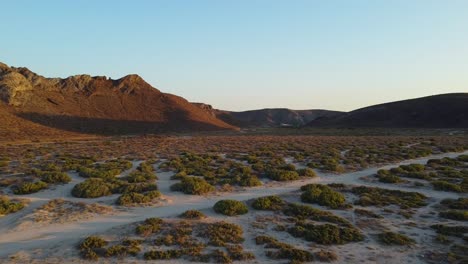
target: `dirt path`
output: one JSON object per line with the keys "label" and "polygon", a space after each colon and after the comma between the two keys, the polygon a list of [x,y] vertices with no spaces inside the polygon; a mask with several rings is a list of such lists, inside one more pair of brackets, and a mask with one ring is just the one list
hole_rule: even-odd
{"label": "dirt path", "polygon": [[93,199],[83,199],[71,197],[70,192],[74,185],[84,180],[75,174],[71,174],[73,180],[71,184],[61,185],[52,190],[48,190],[22,197],[31,200],[30,206],[17,213],[0,218],[0,259],[22,250],[29,251],[37,249],[48,249],[67,246],[71,249],[85,236],[134,222],[143,220],[149,217],[168,217],[177,215],[189,209],[203,209],[210,208],[218,201],[224,199],[234,199],[243,201],[263,196],[288,193],[297,190],[300,186],[310,183],[334,183],[355,184],[407,191],[415,191],[420,192],[436,200],[460,197],[456,194],[425,189],[417,189],[376,182],[364,182],[359,178],[376,173],[378,169],[413,163],[426,163],[428,159],[447,157],[455,157],[462,154],[468,154],[468,150],[462,153],[446,153],[438,155],[434,155],[423,158],[404,161],[396,164],[338,175],[321,173],[315,178],[290,182],[272,182],[259,187],[247,188],[235,193],[224,193],[214,196],[192,196],[170,191],[169,187],[174,182],[169,178],[174,174],[169,172],[158,172],[160,190],[166,199],[166,203],[159,207],[138,207],[119,212],[111,216],[104,216],[91,219],[87,221],[61,225],[49,226],[44,228],[15,231],[15,227],[22,217],[31,213],[38,207],[50,200],[56,198],[62,198],[72,201],[81,201],[89,203],[103,202],[108,203],[115,200],[116,196],[112,196]]}

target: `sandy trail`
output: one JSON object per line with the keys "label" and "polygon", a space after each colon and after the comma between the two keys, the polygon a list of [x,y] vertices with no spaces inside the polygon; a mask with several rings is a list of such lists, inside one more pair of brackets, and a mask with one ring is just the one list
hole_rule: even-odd
{"label": "sandy trail", "polygon": [[386,169],[404,164],[417,163],[424,164],[430,159],[446,157],[454,157],[464,154],[468,154],[468,150],[461,153],[446,153],[404,161],[394,164],[376,168],[371,168],[355,172],[340,174],[319,173],[317,178],[288,182],[272,182],[259,187],[248,188],[232,193],[224,193],[214,196],[192,196],[170,191],[170,185],[177,181],[170,180],[173,172],[158,172],[158,186],[167,201],[164,205],[157,207],[140,207],[122,210],[111,216],[103,216],[80,222],[61,225],[53,225],[39,229],[30,229],[16,232],[14,228],[22,217],[31,213],[38,207],[50,200],[56,198],[62,198],[72,201],[81,201],[89,203],[109,203],[116,200],[117,195],[92,199],[84,199],[72,197],[70,193],[74,185],[84,180],[76,174],[71,174],[73,180],[71,184],[57,186],[55,189],[43,191],[35,194],[20,196],[31,200],[30,205],[18,213],[6,216],[0,219],[0,258],[4,258],[21,250],[48,249],[66,246],[73,247],[85,236],[134,222],[143,220],[150,217],[168,217],[175,216],[189,209],[203,209],[210,208],[218,201],[224,199],[234,199],[243,201],[263,196],[288,193],[297,190],[300,186],[310,183],[333,183],[355,184],[407,191],[416,191],[424,194],[433,199],[456,198],[461,196],[457,194],[426,189],[416,189],[377,182],[364,182],[359,178],[376,173],[381,168]]}

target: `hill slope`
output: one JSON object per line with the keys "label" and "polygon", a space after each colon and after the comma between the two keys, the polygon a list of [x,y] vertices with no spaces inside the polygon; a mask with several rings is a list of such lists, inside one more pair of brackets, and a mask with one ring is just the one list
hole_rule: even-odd
{"label": "hill slope", "polygon": [[333,117],[325,117],[314,120],[308,123],[307,126],[320,127],[372,127],[395,128],[468,128],[468,93],[454,93],[452,94],[444,94],[393,102],[371,106],[359,109]]}
{"label": "hill slope", "polygon": [[88,75],[76,75],[64,79],[58,78],[46,78],[36,74],[26,68],[9,67],[4,64],[0,64],[0,100],[6,104],[6,110],[10,113],[29,121],[57,129],[88,133],[109,134],[176,131],[216,130],[236,128],[208,114],[181,97],[161,92],[150,85],[137,75],[129,75],[116,80],[105,77],[92,77]]}
{"label": "hill slope", "polygon": [[325,117],[332,117],[341,114],[341,112],[324,110],[294,110],[283,108],[262,109],[238,112],[213,109],[210,105],[199,103],[193,103],[212,115],[232,125],[242,127],[276,127],[284,125],[297,126],[302,126],[315,119]]}

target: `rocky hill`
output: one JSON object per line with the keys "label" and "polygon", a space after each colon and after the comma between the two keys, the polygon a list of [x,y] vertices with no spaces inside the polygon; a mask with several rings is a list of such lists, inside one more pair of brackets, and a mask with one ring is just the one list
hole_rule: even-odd
{"label": "rocky hill", "polygon": [[454,93],[452,94],[444,94],[425,97],[382,104],[366,107],[332,117],[325,117],[319,118],[308,123],[307,126],[316,127],[370,127],[393,128],[468,128],[468,93]]}
{"label": "rocky hill", "polygon": [[316,109],[318,110],[293,110],[285,108],[278,108],[264,109],[245,111],[238,112],[214,109],[212,106],[202,103],[193,103],[209,114],[218,118],[229,124],[240,127],[271,127],[292,126],[297,127],[302,126],[317,118],[328,117],[332,117],[340,114],[343,112]]}
{"label": "rocky hill", "polygon": [[[161,92],[147,83],[139,75],[128,75],[120,79],[115,80],[102,76],[76,75],[64,79],[58,78],[46,78],[35,73],[26,68],[9,67],[4,64],[0,64],[0,98],[2,111],[9,114],[10,119],[14,117],[19,122],[33,123],[55,129],[81,133],[110,134],[135,133],[151,133],[180,131],[231,130],[237,128],[222,121],[190,103],[181,97]],[[9,128],[1,128],[5,131]]]}

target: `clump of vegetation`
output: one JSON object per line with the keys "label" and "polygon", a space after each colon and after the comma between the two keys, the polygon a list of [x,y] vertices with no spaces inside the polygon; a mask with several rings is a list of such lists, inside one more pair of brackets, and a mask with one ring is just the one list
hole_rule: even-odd
{"label": "clump of vegetation", "polygon": [[148,162],[142,162],[137,168],[137,169],[129,174],[126,178],[129,183],[135,183],[146,182],[154,180],[158,179],[157,178],[156,174],[155,174],[153,166]]}
{"label": "clump of vegetation", "polygon": [[297,218],[300,220],[307,220],[305,219],[316,221],[321,221],[339,224],[347,226],[352,226],[347,220],[336,215],[330,212],[317,209],[307,205],[295,204],[289,204],[284,208],[283,213],[288,216],[292,216]]}
{"label": "clump of vegetation", "polygon": [[444,218],[461,221],[468,221],[468,211],[464,210],[465,211],[459,210],[447,210],[449,211],[444,211],[439,213],[439,216]]}
{"label": "clump of vegetation", "polygon": [[169,249],[171,250],[154,250],[146,252],[145,251],[144,258],[146,260],[163,260],[176,259],[180,258],[183,254],[183,251],[181,250]]}
{"label": "clump of vegetation", "polygon": [[378,238],[381,243],[388,245],[411,245],[415,243],[416,242],[412,239],[402,234],[400,234],[392,232],[386,232],[378,234]]}
{"label": "clump of vegetation", "polygon": [[211,192],[215,190],[214,186],[213,186],[203,179],[202,178],[192,177],[183,177],[180,183],[177,183],[171,186],[171,190],[174,191],[178,191],[182,192],[186,194],[200,195],[205,194]]}
{"label": "clump of vegetation", "polygon": [[301,191],[304,191],[301,195],[301,201],[308,203],[316,203],[320,205],[329,207],[335,209],[344,207],[346,202],[344,195],[332,189],[327,185],[315,184],[308,184],[301,187]]}
{"label": "clump of vegetation", "polygon": [[8,215],[6,214],[14,213],[24,208],[24,203],[20,202],[21,201],[16,202],[9,199],[8,197],[0,195],[0,215]]}
{"label": "clump of vegetation", "polygon": [[89,260],[96,260],[100,257],[97,253],[97,251],[105,247],[108,243],[107,241],[106,241],[100,237],[96,236],[89,236],[80,243],[79,248],[81,252],[82,257]]}
{"label": "clump of vegetation", "polygon": [[261,197],[254,200],[252,204],[252,207],[257,210],[271,210],[273,211],[282,210],[283,208],[286,204],[279,196],[268,196],[264,197]]}
{"label": "clump of vegetation", "polygon": [[320,251],[314,254],[316,260],[323,262],[332,262],[337,260],[338,258],[338,257],[335,252],[330,251],[320,250]]}
{"label": "clump of vegetation", "polygon": [[468,208],[468,198],[460,198],[456,199],[445,199],[441,201],[441,204],[448,207],[448,208],[452,209],[467,210]]}
{"label": "clump of vegetation", "polygon": [[204,214],[200,211],[196,210],[188,210],[181,214],[182,219],[183,218],[190,219],[201,219],[206,218],[206,215]]}
{"label": "clump of vegetation", "polygon": [[390,171],[381,169],[377,172],[377,176],[380,182],[387,183],[399,183],[404,181],[399,177],[397,175],[391,174],[391,172]]}
{"label": "clump of vegetation", "polygon": [[159,218],[147,218],[144,222],[143,224],[137,226],[136,231],[137,234],[143,236],[148,236],[161,230],[161,226],[163,222],[163,220]]}
{"label": "clump of vegetation", "polygon": [[111,189],[112,190],[110,185],[102,179],[96,178],[90,178],[78,184],[76,184],[72,190],[72,195],[76,197],[83,198],[94,198],[111,195],[112,193]]}
{"label": "clump of vegetation", "polygon": [[461,237],[466,233],[468,233],[468,226],[449,226],[441,224],[435,224],[437,225],[432,225],[431,228],[433,229],[439,234],[450,236]]}
{"label": "clump of vegetation", "polygon": [[289,181],[296,180],[300,179],[299,173],[294,170],[278,169],[271,169],[267,171],[265,176],[273,180],[278,181]]}
{"label": "clump of vegetation", "polygon": [[242,202],[235,200],[221,200],[217,202],[216,202],[213,208],[215,212],[229,216],[243,215],[244,214],[248,213],[248,209],[246,205]]}
{"label": "clump of vegetation", "polygon": [[314,170],[313,170],[309,168],[306,168],[302,169],[298,169],[297,172],[299,175],[299,176],[303,177],[307,177],[312,178],[317,176]]}
{"label": "clump of vegetation", "polygon": [[117,202],[118,205],[128,206],[140,204],[147,204],[153,202],[153,201],[161,196],[161,193],[158,191],[148,191],[150,192],[143,193],[143,194],[135,192],[130,192],[122,194],[118,199]]}
{"label": "clump of vegetation", "polygon": [[277,249],[276,251],[267,251],[266,255],[270,258],[275,259],[287,259],[293,262],[309,262],[314,260],[314,257],[312,253],[308,251],[296,248],[288,244],[280,242],[276,239],[272,237],[268,236],[257,236],[255,239],[257,245],[265,245],[266,248],[270,248]]}
{"label": "clump of vegetation", "polygon": [[201,234],[203,237],[207,237],[209,240],[211,245],[218,246],[224,246],[228,243],[232,243],[236,244],[241,243],[244,241],[242,228],[238,225],[222,221],[208,224],[207,223]]}
{"label": "clump of vegetation", "polygon": [[351,189],[352,193],[359,195],[359,199],[354,203],[362,206],[376,206],[399,205],[401,209],[409,208],[415,208],[425,206],[427,197],[421,193],[413,192],[407,192],[396,190],[391,190],[374,187],[358,186]]}
{"label": "clump of vegetation", "polygon": [[432,184],[434,189],[437,190],[443,191],[456,192],[460,193],[463,192],[462,186],[452,183],[443,180],[439,180],[437,181],[432,181],[431,184]]}
{"label": "clump of vegetation", "polygon": [[320,244],[345,244],[345,243],[362,241],[364,237],[360,231],[355,228],[347,227],[339,227],[335,225],[329,224],[318,225],[303,223],[299,222],[293,227],[288,230],[289,233],[296,237],[302,237],[308,241],[313,241]]}
{"label": "clump of vegetation", "polygon": [[42,181],[39,181],[35,182],[25,182],[13,188],[13,193],[19,195],[35,193],[47,188],[48,186],[48,184]]}

